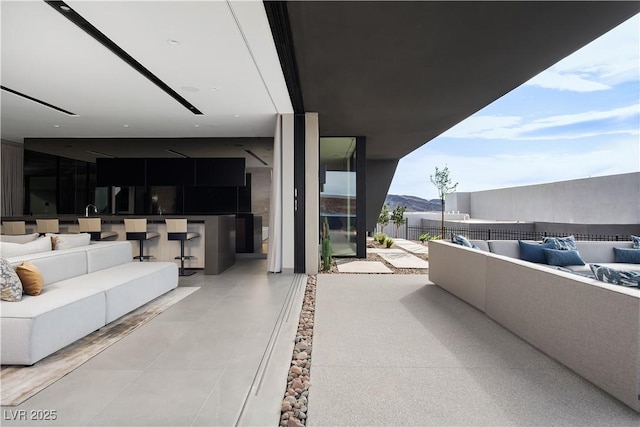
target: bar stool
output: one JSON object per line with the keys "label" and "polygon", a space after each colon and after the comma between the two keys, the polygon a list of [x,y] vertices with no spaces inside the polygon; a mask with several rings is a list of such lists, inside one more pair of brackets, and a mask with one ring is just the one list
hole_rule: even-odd
{"label": "bar stool", "polygon": [[59,219],[36,219],[36,231],[43,235],[47,233],[55,233],[55,234],[59,233]]}
{"label": "bar stool", "polygon": [[2,221],[3,230],[3,234],[10,235],[22,235],[26,234],[26,228],[25,221]]}
{"label": "bar stool", "polygon": [[143,244],[145,240],[150,240],[159,236],[159,232],[147,231],[147,218],[137,219],[130,219],[124,218],[125,225],[126,239],[129,240],[135,240],[139,241],[139,255],[133,257],[141,262],[145,259],[150,259],[151,256],[143,254]]}
{"label": "bar stool", "polygon": [[111,239],[118,236],[118,233],[114,231],[102,231],[101,225],[102,223],[101,218],[96,217],[92,218],[82,217],[78,217],[79,227],[79,233],[89,233],[91,236],[91,240],[98,241]]}
{"label": "bar stool", "polygon": [[179,276],[189,276],[195,274],[195,271],[185,272],[184,263],[185,259],[195,258],[192,256],[184,256],[184,246],[186,240],[191,240],[200,236],[200,234],[196,232],[187,232],[187,219],[165,219],[167,227],[167,236],[168,240],[180,240],[180,256],[174,259],[180,259],[180,269]]}

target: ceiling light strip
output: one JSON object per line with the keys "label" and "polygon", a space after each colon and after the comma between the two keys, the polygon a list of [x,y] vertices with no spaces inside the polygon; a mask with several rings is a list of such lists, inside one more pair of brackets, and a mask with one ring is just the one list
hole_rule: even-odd
{"label": "ceiling light strip", "polygon": [[287,6],[287,1],[263,1],[266,13],[271,29],[272,34],[290,97],[295,113],[300,114],[305,113],[303,98],[296,59]]}
{"label": "ceiling light strip", "polygon": [[266,162],[253,152],[251,150],[247,149],[243,150],[253,157],[263,164],[263,165],[268,166],[268,163]]}
{"label": "ceiling light strip", "polygon": [[96,151],[90,150],[86,150],[86,152],[95,155],[110,158],[116,158],[115,156],[108,154]]}
{"label": "ceiling light strip", "polygon": [[8,92],[21,97],[37,103],[39,104],[55,110],[71,116],[78,116],[75,113],[68,111],[56,106],[41,100],[22,93],[4,86],[0,86],[1,89]]}
{"label": "ceiling light strip", "polygon": [[110,39],[80,15],[63,1],[53,1],[45,0],[45,2],[80,28],[136,70],[194,114],[199,115],[203,115],[203,113],[176,92]]}
{"label": "ceiling light strip", "polygon": [[188,158],[190,157],[184,154],[171,149],[165,149],[165,151],[183,158]]}

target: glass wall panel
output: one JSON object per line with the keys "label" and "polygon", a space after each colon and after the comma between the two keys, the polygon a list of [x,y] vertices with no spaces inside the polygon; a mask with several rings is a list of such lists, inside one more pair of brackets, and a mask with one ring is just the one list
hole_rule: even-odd
{"label": "glass wall panel", "polygon": [[320,138],[320,218],[321,224],[327,222],[334,256],[345,256],[352,257],[357,255],[357,238],[356,227],[357,223],[356,200],[356,138],[346,137],[348,138]]}

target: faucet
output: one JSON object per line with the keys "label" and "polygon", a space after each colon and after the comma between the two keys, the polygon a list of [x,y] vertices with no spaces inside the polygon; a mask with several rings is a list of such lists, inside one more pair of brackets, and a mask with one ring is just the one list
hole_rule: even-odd
{"label": "faucet", "polygon": [[85,208],[85,217],[88,217],[89,215],[89,208],[92,207],[93,207],[93,212],[97,214],[98,213],[97,208],[96,206],[92,204],[88,204]]}

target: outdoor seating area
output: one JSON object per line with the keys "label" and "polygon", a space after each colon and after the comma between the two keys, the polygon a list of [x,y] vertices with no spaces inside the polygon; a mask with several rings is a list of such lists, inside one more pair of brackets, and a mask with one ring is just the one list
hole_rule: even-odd
{"label": "outdoor seating area", "polygon": [[[441,240],[429,242],[430,269],[428,278],[438,286],[470,304],[524,340],[620,400],[636,411],[640,412],[640,322],[640,289],[608,283],[553,266],[520,260],[518,241],[470,241],[477,249]],[[632,242],[577,242],[578,251],[587,263],[613,261],[613,247],[632,248]]]}

